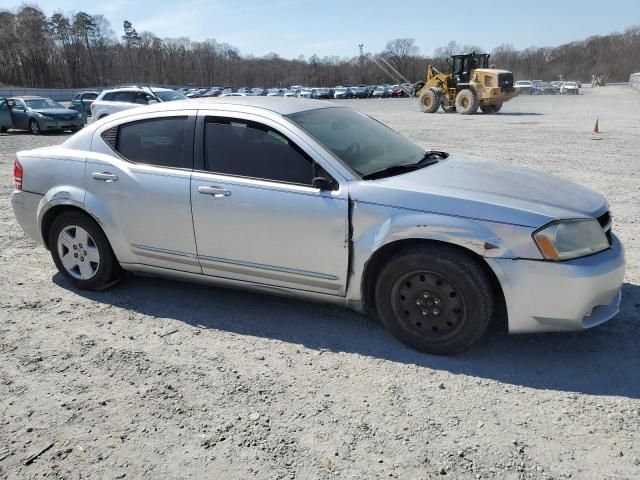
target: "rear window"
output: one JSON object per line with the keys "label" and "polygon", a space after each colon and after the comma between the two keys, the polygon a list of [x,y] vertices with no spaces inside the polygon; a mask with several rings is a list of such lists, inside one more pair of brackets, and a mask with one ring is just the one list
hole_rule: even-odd
{"label": "rear window", "polygon": [[157,118],[126,123],[119,126],[114,149],[123,157],[131,162],[173,168],[190,168],[191,162],[187,155],[189,142],[188,137],[187,116]]}
{"label": "rear window", "polygon": [[108,101],[120,102],[135,103],[135,92],[125,91],[119,91],[117,92],[109,92],[104,95],[103,100]]}

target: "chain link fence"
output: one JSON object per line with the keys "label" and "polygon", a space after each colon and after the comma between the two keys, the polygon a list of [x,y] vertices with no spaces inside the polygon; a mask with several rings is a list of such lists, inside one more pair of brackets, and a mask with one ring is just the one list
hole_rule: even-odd
{"label": "chain link fence", "polygon": [[635,89],[640,90],[640,72],[632,74],[631,75],[629,81],[630,82],[630,86]]}

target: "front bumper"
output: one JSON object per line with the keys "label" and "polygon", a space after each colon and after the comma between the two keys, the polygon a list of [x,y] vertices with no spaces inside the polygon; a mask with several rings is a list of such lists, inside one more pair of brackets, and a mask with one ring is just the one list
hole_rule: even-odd
{"label": "front bumper", "polygon": [[605,322],[618,314],[625,269],[624,248],[616,236],[612,234],[612,248],[591,256],[564,262],[553,262],[517,259],[487,259],[500,281],[504,294],[508,313],[509,333],[518,333],[583,330]]}
{"label": "front bumper", "polygon": [[78,119],[66,120],[46,120],[38,119],[41,130],[61,130],[75,128],[84,126],[85,122],[84,118],[76,118]]}
{"label": "front bumper", "polygon": [[25,233],[31,238],[39,243],[43,243],[42,235],[38,225],[38,207],[43,197],[43,195],[33,193],[19,190],[15,190],[11,195],[11,204],[17,221]]}

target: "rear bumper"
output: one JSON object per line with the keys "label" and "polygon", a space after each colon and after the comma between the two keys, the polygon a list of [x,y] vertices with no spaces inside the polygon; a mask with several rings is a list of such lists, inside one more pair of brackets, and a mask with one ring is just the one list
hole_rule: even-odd
{"label": "rear bumper", "polygon": [[488,260],[501,282],[507,306],[510,333],[520,333],[583,330],[605,322],[618,314],[625,269],[624,250],[622,245],[614,234],[612,248],[598,254],[583,258],[564,262],[552,262],[525,260],[499,259]]}
{"label": "rear bumper", "polygon": [[11,194],[11,204],[17,221],[25,233],[31,238],[39,243],[43,243],[42,235],[38,223],[37,213],[39,204],[44,195],[29,192],[16,190]]}

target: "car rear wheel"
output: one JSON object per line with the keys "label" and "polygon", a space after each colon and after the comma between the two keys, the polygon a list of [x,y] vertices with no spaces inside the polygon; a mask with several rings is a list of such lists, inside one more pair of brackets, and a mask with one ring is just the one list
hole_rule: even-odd
{"label": "car rear wheel", "polygon": [[102,290],[116,283],[122,277],[122,271],[107,239],[100,227],[90,218],[86,215],[78,212],[65,212],[55,218],[49,231],[48,244],[55,264],[59,271],[67,281],[77,288],[85,290]]}
{"label": "car rear wheel", "polygon": [[376,282],[376,308],[383,325],[400,341],[419,351],[441,355],[455,354],[468,348],[480,339],[486,331],[494,310],[494,296],[489,276],[475,258],[452,247],[440,245],[425,245],[404,250],[391,259],[383,268]]}
{"label": "car rear wheel", "polygon": [[29,124],[29,129],[31,133],[35,135],[39,135],[41,133],[40,128],[38,122],[34,119],[32,119]]}

